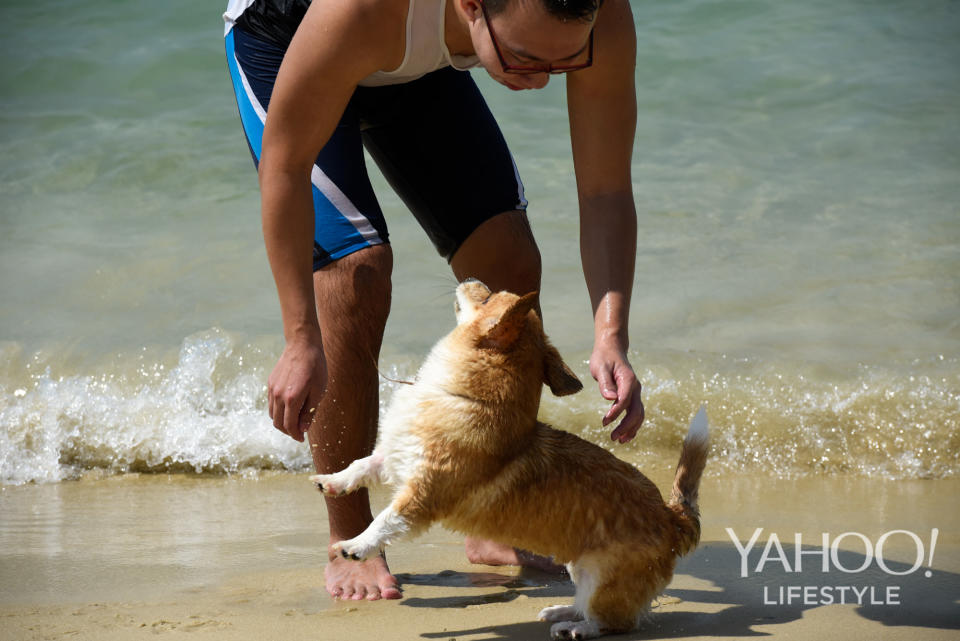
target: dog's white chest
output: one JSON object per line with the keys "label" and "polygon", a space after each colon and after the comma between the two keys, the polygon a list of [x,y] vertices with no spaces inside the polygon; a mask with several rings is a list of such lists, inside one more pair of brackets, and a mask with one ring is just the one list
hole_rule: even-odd
{"label": "dog's white chest", "polygon": [[447,350],[441,341],[434,347],[421,368],[413,385],[403,386],[396,390],[381,421],[376,452],[383,456],[383,475],[387,483],[394,485],[402,485],[414,475],[422,464],[425,445],[423,432],[418,429],[418,422],[427,406],[443,401],[446,395],[441,383],[449,378],[449,362]]}

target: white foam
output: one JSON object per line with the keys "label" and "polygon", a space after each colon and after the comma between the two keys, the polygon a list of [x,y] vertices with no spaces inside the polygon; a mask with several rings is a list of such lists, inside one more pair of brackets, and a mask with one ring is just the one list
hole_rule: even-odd
{"label": "white foam", "polygon": [[118,375],[56,377],[48,371],[33,376],[31,386],[19,385],[14,393],[0,393],[0,483],[13,484],[56,481],[75,476],[82,470],[100,468],[116,472],[153,471],[235,472],[248,468],[303,469],[311,460],[304,446],[274,430],[265,410],[265,376],[259,371],[233,367],[233,339],[222,332],[214,330],[187,337],[180,350],[176,365],[169,369],[155,363],[147,380]]}
{"label": "white foam", "polygon": [[[544,393],[540,418],[610,449],[618,456],[641,467],[672,466],[690,409],[702,402],[710,406],[709,420],[702,408],[689,424],[688,437],[709,433],[715,454],[707,473],[752,471],[790,477],[811,474],[849,473],[887,478],[943,478],[960,473],[952,443],[960,424],[960,369],[955,358],[910,364],[906,371],[871,366],[831,374],[797,362],[732,361],[725,357],[672,352],[635,355],[634,362],[654,365],[637,371],[643,383],[647,418],[637,437],[626,446],[609,441],[614,425],[602,426],[602,417],[610,407],[590,384],[582,393],[560,399]],[[279,339],[243,339],[216,329],[186,337],[177,351],[122,353],[90,365],[74,364],[68,350],[49,349],[27,356],[16,343],[0,343],[0,484],[60,481],[94,470],[110,473],[187,471],[222,474],[267,469],[306,471],[311,466],[308,448],[273,429],[266,412],[266,380],[279,352]],[[379,367],[390,379],[411,380],[421,359],[415,356],[389,356]],[[381,412],[399,384],[383,379],[380,384]],[[581,379],[589,380],[585,362],[576,366]]]}

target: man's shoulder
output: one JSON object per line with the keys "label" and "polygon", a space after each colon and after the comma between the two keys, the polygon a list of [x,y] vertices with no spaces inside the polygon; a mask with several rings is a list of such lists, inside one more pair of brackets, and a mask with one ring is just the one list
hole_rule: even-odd
{"label": "man's shoulder", "polygon": [[398,21],[404,21],[406,17],[411,0],[312,0],[313,5],[321,4],[340,11],[348,12],[369,21],[371,27],[382,24],[394,24]]}
{"label": "man's shoulder", "polygon": [[323,49],[322,43],[333,44],[335,55],[343,61],[346,57],[361,65],[371,63],[373,69],[381,68],[402,53],[408,4],[411,0],[314,0],[298,31],[298,37],[308,48]]}
{"label": "man's shoulder", "polygon": [[331,17],[337,17],[340,24],[355,27],[364,35],[366,40],[376,42],[384,38],[392,39],[398,31],[402,34],[407,15],[407,11],[411,0],[312,0],[311,10],[323,13]]}

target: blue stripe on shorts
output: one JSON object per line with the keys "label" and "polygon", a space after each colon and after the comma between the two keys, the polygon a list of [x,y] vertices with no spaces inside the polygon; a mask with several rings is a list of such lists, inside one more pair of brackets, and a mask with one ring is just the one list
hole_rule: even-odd
{"label": "blue stripe on shorts", "polygon": [[[339,128],[325,146],[312,170],[311,180],[315,220],[314,243],[314,269],[318,269],[332,261],[365,247],[386,242],[386,228],[363,164],[362,145],[358,131],[354,141],[349,141],[349,128]],[[234,27],[227,34],[225,40],[227,59],[243,127],[254,162],[259,165],[265,116],[276,75],[284,51],[272,44],[257,39]],[[332,164],[338,168],[339,185],[330,179],[323,168]],[[361,163],[347,171],[339,171],[344,159],[353,157]],[[355,199],[363,203],[365,212],[354,203]],[[370,221],[369,211],[379,220]],[[343,149],[352,145],[356,150]]]}

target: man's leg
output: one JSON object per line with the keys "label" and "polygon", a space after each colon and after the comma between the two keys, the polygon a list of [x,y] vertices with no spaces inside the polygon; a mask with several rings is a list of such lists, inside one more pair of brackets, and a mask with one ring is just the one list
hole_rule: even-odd
{"label": "man's leg", "polygon": [[539,290],[541,275],[541,258],[530,228],[525,212],[517,210],[503,213],[488,219],[473,231],[461,245],[451,259],[450,264],[457,279],[461,281],[470,277],[479,279],[493,291],[507,290],[522,295]]}
{"label": "man's leg", "polygon": [[[308,434],[315,467],[319,474],[329,474],[343,469],[356,459],[370,455],[375,444],[379,408],[377,362],[390,305],[391,290],[392,252],[388,244],[379,244],[350,254],[314,272],[314,284],[319,318],[328,370],[328,385]],[[397,579],[390,574],[385,558],[378,556],[363,562],[348,561],[328,550],[329,563],[326,569],[326,587],[332,596],[347,599],[400,598]],[[340,498],[326,498],[330,529],[330,545],[357,536],[371,523],[372,517],[367,490],[361,490]]]}
{"label": "man's leg", "polygon": [[[522,295],[540,289],[541,269],[541,258],[524,211],[510,211],[494,217],[484,222],[464,241],[451,260],[451,266],[459,282],[470,277],[479,279],[493,291],[507,290]],[[465,544],[467,556],[472,563],[494,565],[521,565],[551,571],[563,569],[546,558],[491,541],[468,537]]]}

